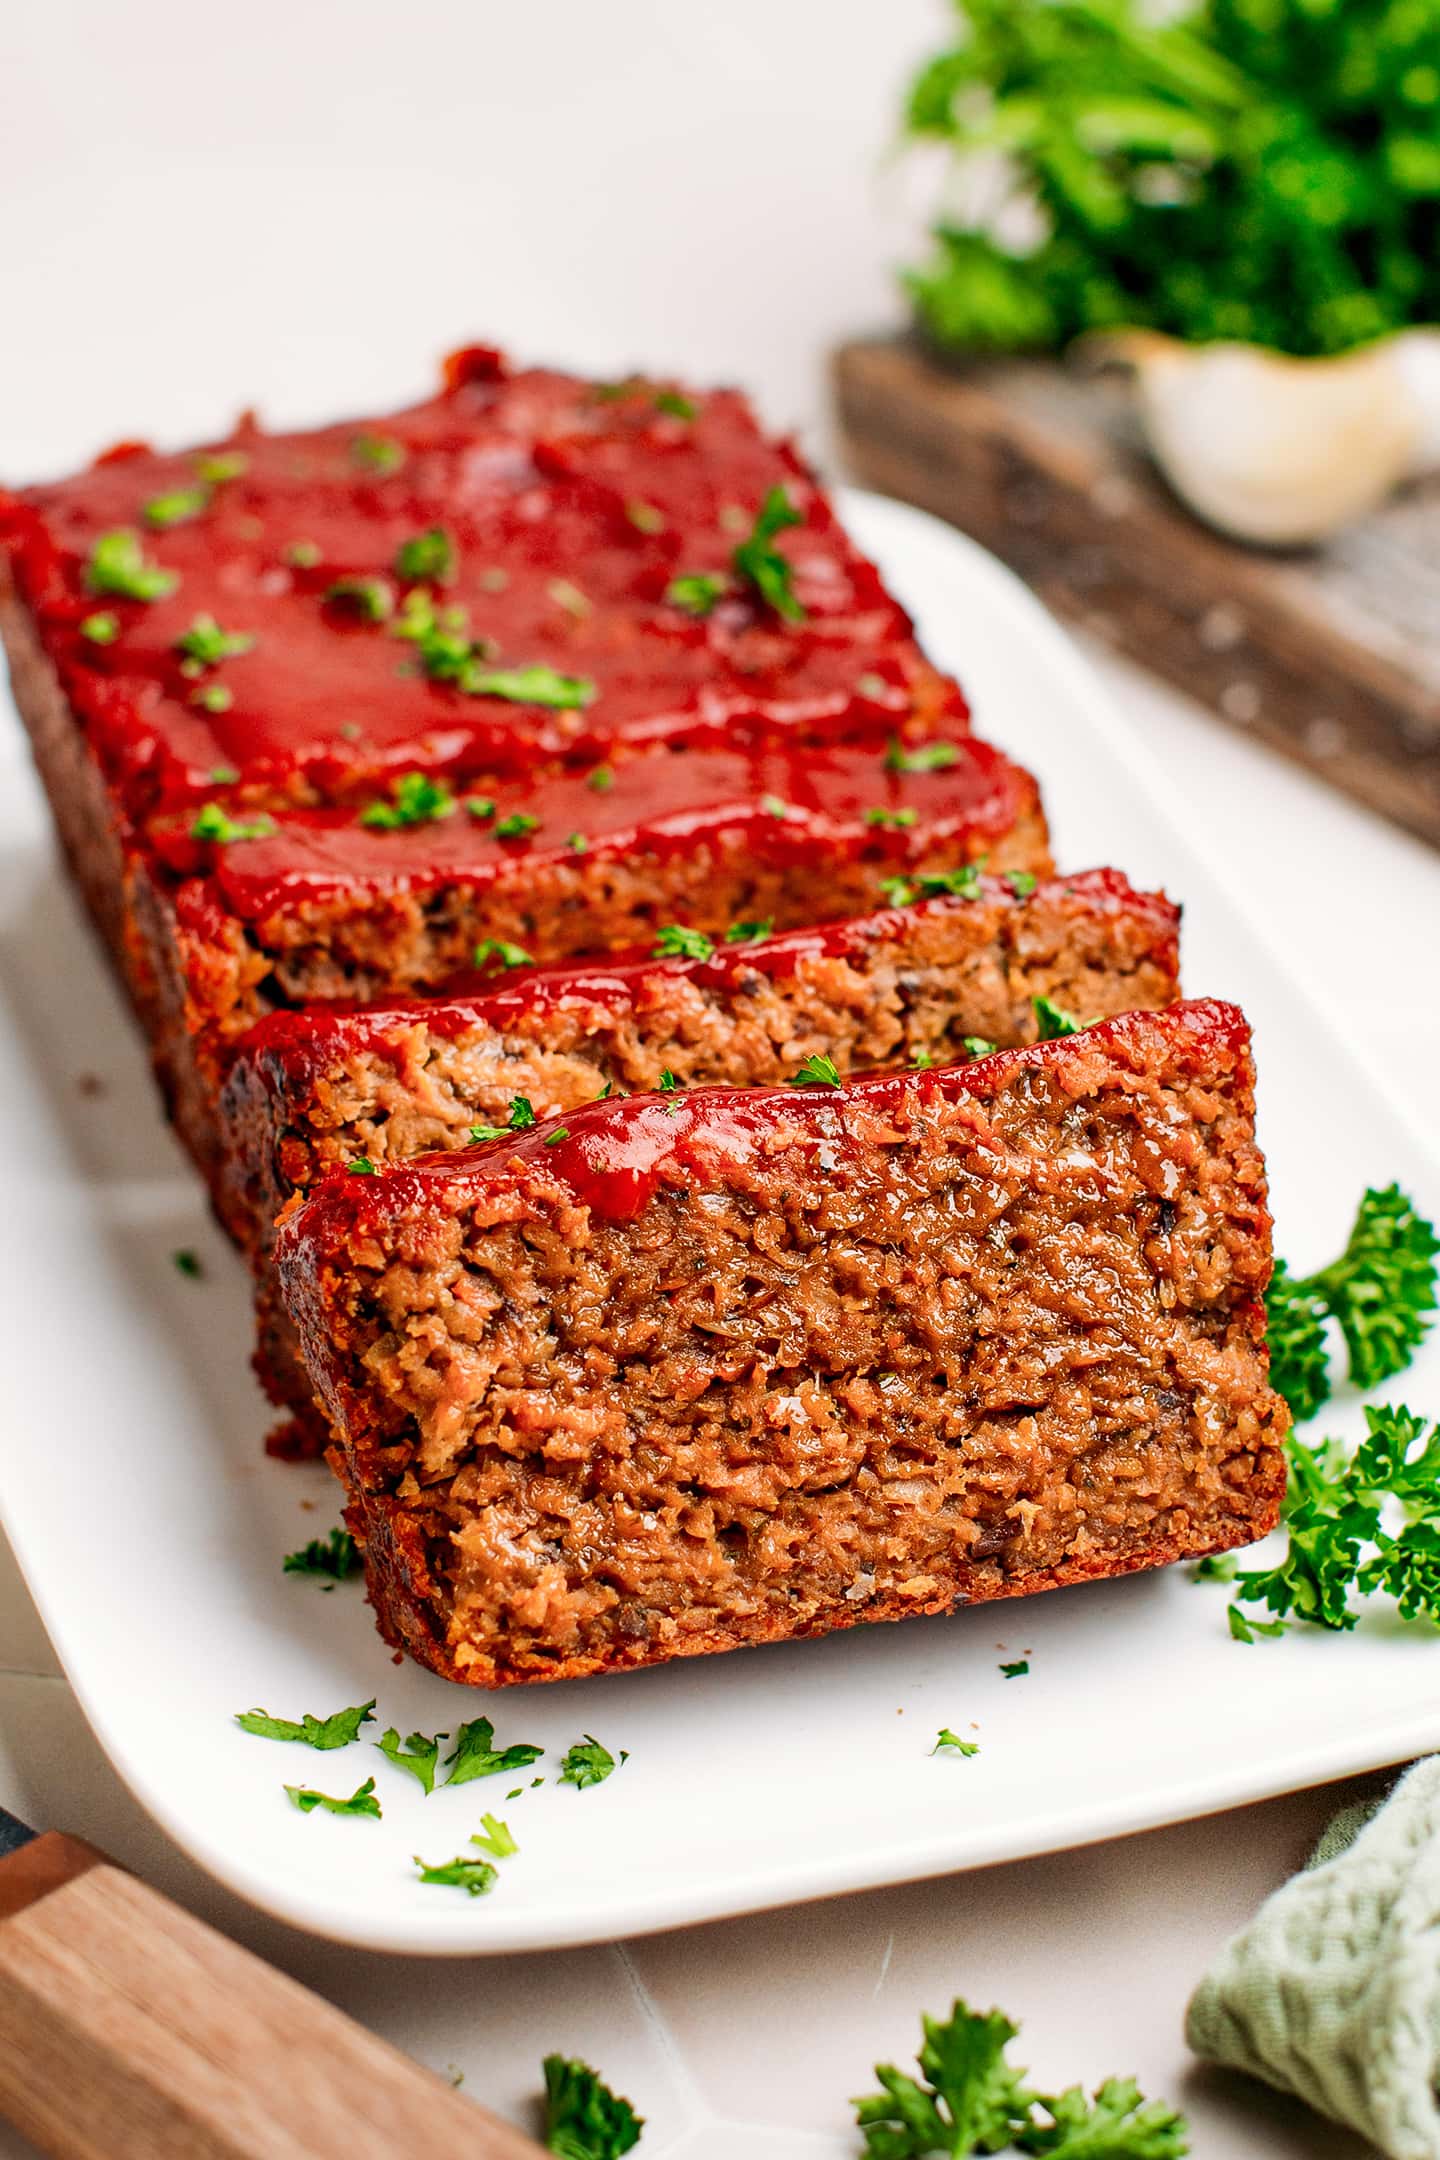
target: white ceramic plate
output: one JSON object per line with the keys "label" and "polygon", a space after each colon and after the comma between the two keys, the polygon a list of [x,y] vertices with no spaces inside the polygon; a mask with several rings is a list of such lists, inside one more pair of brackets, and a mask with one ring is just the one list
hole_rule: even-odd
{"label": "white ceramic plate", "polygon": [[[237,1892],[304,1929],[374,1948],[469,1955],[591,1941],[1073,1845],[1393,1761],[1440,1743],[1435,1637],[1373,1616],[1349,1639],[1301,1635],[1245,1648],[1227,1637],[1223,1590],[1169,1573],[617,1678],[481,1697],[390,1661],[353,1584],[329,1593],[280,1571],[281,1555],[338,1518],[328,1472],[268,1463],[259,1450],[268,1415],[249,1380],[247,1286],[153,1104],[139,1046],[68,897],[17,729],[3,765],[0,966],[9,1024],[0,1043],[0,1095],[9,1147],[5,1186],[4,1516],[21,1565],[82,1705],[121,1774],[174,1839]],[[1297,1265],[1316,1264],[1339,1244],[1363,1185],[1401,1179],[1432,1215],[1440,1210],[1440,1172],[1352,1050],[1299,992],[1244,909],[1245,866],[1202,863],[1185,836],[1183,815],[1057,628],[1005,569],[937,521],[858,494],[845,508],[917,618],[927,644],[969,687],[980,727],[1041,774],[1062,866],[1112,862],[1184,899],[1187,988],[1239,998],[1254,1020],[1280,1246]],[[543,1743],[543,1788],[521,1773],[426,1796],[368,1743],[384,1723],[431,1732],[487,1713],[499,1740]],[[486,1807],[507,1819],[521,1847],[487,1898],[419,1884],[411,1860],[461,1854]],[[376,1696],[380,1715],[361,1745],[326,1754],[244,1736],[232,1712],[324,1713]],[[283,1796],[285,1781],[344,1795],[373,1773],[384,1821],[300,1815]],[[557,1786],[558,1754],[585,1731],[631,1759],[603,1786]],[[1440,1346],[1432,1345],[1403,1386],[1418,1406],[1440,1407]],[[926,1753],[942,1723],[975,1733],[982,1752],[970,1761]],[[204,1279],[186,1279],[170,1261],[180,1246],[202,1255]],[[1024,1655],[1029,1675],[1006,1681],[999,1665]]]}

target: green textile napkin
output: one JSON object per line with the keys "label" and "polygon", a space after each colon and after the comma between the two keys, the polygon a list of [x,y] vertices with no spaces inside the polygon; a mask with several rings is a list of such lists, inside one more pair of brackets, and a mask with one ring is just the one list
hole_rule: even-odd
{"label": "green textile napkin", "polygon": [[1186,2025],[1188,2044],[1204,2059],[1253,2074],[1363,2134],[1396,2160],[1440,2160],[1440,1756],[1414,1764],[1382,1803],[1343,1811],[1331,1822],[1305,1869],[1271,1896],[1250,1923],[1224,1949],[1188,2004]]}

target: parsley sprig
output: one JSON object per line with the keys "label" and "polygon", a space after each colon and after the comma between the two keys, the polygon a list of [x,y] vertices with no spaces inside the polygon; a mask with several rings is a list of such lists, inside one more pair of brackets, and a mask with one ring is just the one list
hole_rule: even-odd
{"label": "parsley sprig", "polygon": [[947,2020],[924,2016],[918,2079],[888,2063],[875,2066],[882,2091],[853,2101],[868,2160],[908,2160],[935,2153],[954,2160],[1011,2147],[1054,2160],[1179,2160],[1188,2150],[1185,2120],[1162,2101],[1145,2101],[1131,2079],[1109,2078],[1088,2098],[1078,2085],[1051,2097],[1026,2086],[1026,2073],[1006,2060],[1019,2028],[998,2009],[979,2014],[957,1999]]}
{"label": "parsley sprig", "polygon": [[794,507],[784,486],[777,484],[768,491],[748,536],[736,545],[731,559],[735,570],[782,619],[794,623],[806,620],[806,611],[793,590],[793,568],[787,557],[773,544],[780,531],[804,523],[800,512]]}
{"label": "parsley sprig", "polygon": [[1425,1337],[1436,1302],[1436,1264],[1440,1243],[1433,1228],[1397,1184],[1364,1193],[1343,1252],[1327,1266],[1305,1277],[1292,1276],[1283,1262],[1277,1262],[1267,1298],[1272,1385],[1284,1396],[1298,1420],[1312,1416],[1330,1396],[1327,1323],[1334,1322],[1345,1344],[1350,1380],[1361,1389],[1375,1387],[1404,1369]]}
{"label": "parsley sprig", "polygon": [[562,2160],[618,2160],[638,2143],[644,2124],[629,2101],[615,2094],[587,2063],[553,2053],[543,2059],[545,2086],[545,2136],[547,2149]]}
{"label": "parsley sprig", "polygon": [[[1378,1591],[1394,1597],[1403,1618],[1440,1622],[1440,1422],[1429,1427],[1405,1406],[1365,1406],[1366,1435],[1350,1457],[1333,1438],[1307,1442],[1292,1433],[1287,1443],[1292,1485],[1285,1512],[1286,1552],[1274,1567],[1237,1572],[1229,1622],[1232,1635],[1247,1644],[1260,1635],[1276,1635],[1300,1621],[1336,1631],[1353,1630],[1361,1614],[1353,1599]],[[1274,1617],[1264,1621],[1242,1610],[1245,1605],[1263,1608]]]}
{"label": "parsley sprig", "polygon": [[459,1784],[528,1766],[543,1754],[543,1746],[529,1743],[515,1743],[502,1749],[495,1748],[493,1723],[487,1718],[481,1718],[461,1724],[455,1736],[455,1746],[445,1760],[449,1773],[445,1781],[447,1785]]}
{"label": "parsley sprig", "polygon": [[375,1700],[338,1710],[323,1720],[306,1711],[299,1722],[273,1716],[261,1708],[236,1715],[235,1722],[248,1734],[277,1741],[302,1743],[320,1751],[330,1751],[350,1745],[357,1739],[362,1725],[373,1720]]}
{"label": "parsley sprig", "polygon": [[445,1733],[429,1736],[414,1731],[402,1742],[398,1727],[387,1727],[375,1744],[387,1760],[416,1779],[428,1797],[433,1791],[440,1741],[448,1737]]}

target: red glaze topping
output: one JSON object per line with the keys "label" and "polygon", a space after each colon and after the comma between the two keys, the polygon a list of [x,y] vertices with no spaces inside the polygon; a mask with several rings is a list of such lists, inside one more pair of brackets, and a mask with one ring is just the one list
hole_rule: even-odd
{"label": "red glaze topping", "polygon": [[[954,741],[954,761],[942,770],[896,774],[879,747],[841,746],[807,750],[662,750],[617,762],[606,786],[569,772],[504,785],[485,797],[494,813],[477,818],[462,800],[447,816],[391,831],[360,824],[352,810],[281,812],[265,835],[214,846],[195,842],[184,824],[154,837],[160,857],[178,874],[209,864],[208,892],[227,913],[254,922],[303,902],[389,888],[426,889],[452,882],[504,882],[543,863],[669,854],[727,840],[758,861],[780,865],[863,858],[898,871],[948,849],[951,861],[1007,832],[1038,799],[1033,780],[989,744],[965,735]],[[537,817],[535,829],[504,838],[507,819]]]}
{"label": "red glaze topping", "polygon": [[[908,922],[970,907],[972,899],[947,896],[717,947],[710,957],[656,956],[652,947],[633,949],[601,962],[492,969],[458,978],[441,997],[385,1001],[363,1006],[339,1002],[271,1013],[244,1036],[237,1057],[272,1082],[281,1066],[291,1074],[323,1071],[333,1065],[338,1044],[383,1052],[398,1029],[419,1020],[436,1035],[460,1035],[476,1027],[504,1035],[524,1018],[574,1005],[620,1012],[647,1000],[647,988],[683,978],[720,994],[738,979],[757,975],[783,981],[807,960],[858,956],[869,945],[903,938]],[[1042,881],[1034,890],[1033,904],[1043,908],[1069,895],[1093,914],[1124,912],[1146,925],[1157,945],[1174,941],[1179,910],[1161,893],[1138,892],[1112,867]],[[988,906],[1024,905],[1005,876],[981,876],[977,897]]]}
{"label": "red glaze topping", "polygon": [[854,1134],[894,1118],[903,1130],[938,1102],[989,1101],[1027,1071],[1073,1072],[1077,1094],[1088,1085],[1096,1054],[1134,1063],[1161,1054],[1203,1070],[1245,1058],[1250,1031],[1240,1008],[1220,1000],[1182,1002],[1160,1012],[1126,1013],[1065,1038],[1002,1051],[957,1066],[865,1076],[835,1087],[707,1088],[666,1096],[652,1094],[593,1102],[540,1122],[531,1131],[462,1151],[424,1156],[365,1178],[333,1173],[279,1229],[281,1260],[309,1246],[338,1250],[357,1235],[435,1205],[450,1212],[493,1187],[506,1196],[531,1189],[552,1201],[558,1193],[610,1220],[632,1219],[644,1210],[663,1183],[710,1190],[739,1166],[754,1166],[795,1141],[822,1141],[840,1158],[859,1144]]}
{"label": "red glaze topping", "polygon": [[[127,444],[75,478],[0,497],[0,541],[9,545],[19,589],[101,760],[133,818],[215,797],[252,803],[353,801],[416,767],[464,778],[524,771],[558,755],[592,763],[626,744],[804,735],[835,740],[965,723],[964,699],[921,658],[904,613],[838,526],[826,498],[789,446],[767,441],[738,392],[688,393],[638,381],[617,394],[549,370],[512,373],[480,347],[455,357],[441,395],[387,419],[274,436],[247,422],[227,442],[181,456]],[[466,691],[425,671],[416,642],[394,635],[405,594],[425,581],[395,571],[404,544],[440,529],[450,559],[425,587],[437,608],[464,610],[463,637],[485,641],[480,673],[541,667],[586,684],[584,704],[568,708]],[[777,485],[801,518],[777,536],[804,620],[789,620],[734,571],[732,553]],[[139,533],[145,562],[177,577],[174,590],[149,600],[91,590],[85,569],[98,537],[127,527]],[[254,643],[187,675],[177,643],[200,615]],[[324,596],[337,581],[381,579],[386,621]],[[703,615],[666,597],[675,578],[722,578],[726,590]],[[100,612],[115,618],[103,642],[80,629]]]}

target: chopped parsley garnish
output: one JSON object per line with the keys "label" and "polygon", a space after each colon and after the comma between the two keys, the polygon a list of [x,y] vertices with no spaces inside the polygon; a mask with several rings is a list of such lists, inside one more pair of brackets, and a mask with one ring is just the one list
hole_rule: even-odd
{"label": "chopped parsley garnish", "polygon": [[680,1091],[682,1085],[671,1068],[664,1068],[659,1075],[657,1083],[657,1091],[664,1093],[671,1093]]}
{"label": "chopped parsley garnish", "polygon": [[734,569],[782,618],[795,624],[806,619],[806,611],[792,589],[793,569],[788,559],[773,543],[778,532],[804,523],[800,512],[793,506],[784,487],[778,484],[769,490],[748,536],[735,547],[732,558]]}
{"label": "chopped parsley garnish", "polygon": [[794,807],[779,797],[768,794],[761,797],[759,807],[764,815],[783,821],[791,817]]}
{"label": "chopped parsley garnish", "polygon": [[248,471],[250,462],[248,454],[236,451],[197,455],[193,461],[199,479],[209,485],[219,485],[242,476]]}
{"label": "chopped parsley garnish", "polygon": [[677,391],[667,389],[656,392],[653,402],[656,410],[665,415],[690,422],[697,416],[698,408],[692,399]]}
{"label": "chopped parsley garnish", "polygon": [[363,469],[379,474],[393,473],[405,463],[407,454],[403,445],[390,437],[366,434],[353,438],[350,447],[350,454],[354,463]]}
{"label": "chopped parsley garnish", "polygon": [[1024,2073],[1005,2060],[1009,2045],[1018,2035],[1018,2027],[1001,2012],[976,2013],[958,1998],[947,2020],[922,2017],[923,2043],[918,2053],[919,2079],[887,2063],[875,2066],[882,2091],[853,2101],[868,2160],[917,2160],[934,2153],[953,2160],[1012,2148],[1058,2160],[1180,2160],[1188,2150],[1186,2121],[1163,2102],[1145,2102],[1133,2080],[1107,2078],[1089,2100],[1079,2085],[1051,2097],[1026,2086]]}
{"label": "chopped parsley garnish", "polygon": [[615,2094],[585,2062],[553,2053],[544,2058],[545,2104],[544,2132],[547,2151],[565,2160],[619,2160],[638,2143],[644,2124],[629,2101]]}
{"label": "chopped parsley garnish", "polygon": [[367,1176],[377,1174],[375,1162],[367,1156],[362,1155],[351,1160],[346,1167],[349,1174]]}
{"label": "chopped parsley garnish", "polygon": [[178,1273],[190,1279],[198,1279],[203,1275],[203,1269],[198,1254],[191,1248],[180,1248],[172,1252],[171,1257],[172,1263]]}
{"label": "chopped parsley garnish", "polygon": [[373,1777],[366,1780],[347,1798],[338,1798],[313,1789],[287,1784],[284,1789],[294,1805],[303,1813],[309,1814],[319,1807],[334,1815],[380,1819],[382,1815],[381,1805],[374,1792],[375,1782]]}
{"label": "chopped parsley garnish", "polygon": [[323,1720],[304,1712],[300,1722],[272,1716],[261,1708],[236,1715],[235,1721],[246,1733],[276,1741],[302,1743],[318,1750],[329,1751],[350,1745],[357,1739],[362,1724],[373,1721],[375,1700],[339,1710]]}
{"label": "chopped parsley garnish", "polygon": [[175,590],[180,581],[178,574],[145,562],[140,536],[132,529],[125,528],[105,533],[97,538],[85,569],[86,583],[91,591],[150,602],[166,597]]}
{"label": "chopped parsley garnish", "polygon": [[283,1563],[283,1573],[324,1576],[334,1581],[345,1581],[360,1572],[363,1564],[359,1549],[350,1533],[337,1525],[322,1539],[312,1539],[303,1547],[285,1556]]}
{"label": "chopped parsley garnish", "polygon": [[918,812],[912,807],[893,809],[881,806],[871,806],[864,812],[864,822],[867,827],[895,830],[903,830],[915,826]]}
{"label": "chopped parsley garnish", "polygon": [[832,1058],[824,1054],[811,1054],[804,1062],[794,1075],[789,1075],[787,1085],[806,1085],[810,1084],[837,1087],[841,1085],[840,1075]]}
{"label": "chopped parsley garnish", "polygon": [[588,853],[589,842],[586,836],[578,830],[572,832],[567,836],[566,845],[571,852],[578,854]]}
{"label": "chopped parsley garnish", "polygon": [[519,1853],[519,1847],[507,1824],[489,1812],[482,1816],[482,1830],[471,1835],[469,1842],[495,1859],[502,1859]]}
{"label": "chopped parsley garnish", "polygon": [[666,522],[663,512],[654,504],[638,499],[632,499],[625,504],[625,514],[629,522],[640,532],[653,535],[663,530]]}
{"label": "chopped parsley garnish", "polygon": [[[1288,1550],[1274,1568],[1236,1572],[1236,1599],[1228,1614],[1232,1635],[1243,1641],[1280,1633],[1295,1621],[1348,1632],[1360,1618],[1350,1596],[1382,1591],[1396,1600],[1402,1618],[1440,1621],[1440,1423],[1430,1425],[1403,1406],[1365,1406],[1366,1436],[1348,1459],[1336,1440],[1307,1443],[1291,1433],[1286,1444],[1291,1476],[1284,1523]],[[1241,1611],[1242,1604],[1262,1606],[1276,1617],[1263,1622]]]}
{"label": "chopped parsley garnish", "polygon": [[613,770],[607,765],[602,764],[594,769],[588,777],[586,784],[591,790],[600,793],[610,792],[615,783]]}
{"label": "chopped parsley garnish", "polygon": [[911,1068],[915,1070],[927,1070],[932,1068],[934,1064],[934,1058],[929,1052],[921,1050],[911,1062]]}
{"label": "chopped parsley garnish", "polygon": [[477,944],[473,950],[473,962],[476,967],[484,967],[494,962],[506,969],[533,964],[532,956],[524,947],[501,939],[487,939]]}
{"label": "chopped parsley garnish", "polygon": [[414,1731],[402,1743],[398,1728],[388,1727],[375,1744],[390,1762],[416,1779],[427,1796],[433,1792],[439,1744],[449,1734],[441,1733],[432,1737]]}
{"label": "chopped parsley garnish", "polygon": [[982,896],[981,867],[979,863],[968,863],[950,871],[920,873],[914,882],[921,898],[956,897],[973,900]]}
{"label": "chopped parsley garnish", "polygon": [[449,1774],[444,1782],[448,1785],[461,1784],[485,1777],[525,1767],[543,1755],[543,1746],[527,1743],[515,1743],[503,1749],[495,1749],[493,1724],[487,1717],[461,1724],[457,1731],[453,1750],[445,1759]]}
{"label": "chopped parsley garnish", "polygon": [[534,704],[553,709],[578,709],[588,706],[597,695],[596,686],[590,679],[563,674],[548,666],[536,664],[517,669],[480,672],[465,680],[463,686],[469,694],[496,697],[514,702]]}
{"label": "chopped parsley garnish", "polygon": [[230,785],[238,782],[240,778],[239,769],[229,766],[218,766],[211,769],[208,776],[211,783],[217,785]]}
{"label": "chopped parsley garnish", "polygon": [[322,551],[317,543],[302,539],[287,544],[282,552],[284,561],[291,567],[306,569],[318,566],[322,559]]}
{"label": "chopped parsley garnish", "polygon": [[143,505],[143,514],[148,524],[157,529],[165,529],[194,519],[203,513],[210,501],[209,486],[201,485],[189,488],[175,490],[151,499]]}
{"label": "chopped parsley garnish", "polygon": [[1043,1041],[1065,1038],[1081,1032],[1086,1024],[1044,995],[1037,995],[1032,1001],[1038,1029],[1038,1040]]}
{"label": "chopped parsley garnish", "polygon": [[590,600],[578,586],[566,579],[554,579],[547,585],[547,595],[558,606],[578,620],[588,616],[592,610]]}
{"label": "chopped parsley garnish", "polygon": [[118,616],[110,611],[97,611],[85,617],[80,624],[80,634],[92,643],[107,645],[115,642],[120,633],[120,622]]}
{"label": "chopped parsley garnish", "polygon": [[213,682],[200,685],[191,691],[189,702],[205,711],[216,714],[230,710],[234,701],[234,691],[225,683]]}
{"label": "chopped parsley garnish", "polygon": [[539,828],[541,821],[539,817],[531,813],[515,812],[500,820],[494,827],[494,837],[503,840],[522,838],[528,836]]}
{"label": "chopped parsley garnish", "polygon": [[[617,1767],[616,1758],[590,1734],[585,1734],[580,1742],[575,1743],[566,1753],[562,1760],[559,1782],[571,1784],[581,1789],[601,1783],[608,1778]],[[618,1761],[622,1764],[628,1759],[628,1751],[622,1750]]]}
{"label": "chopped parsley garnish", "polygon": [[436,527],[403,542],[395,555],[394,574],[404,583],[443,582],[454,572],[455,550],[450,536],[442,528]]}
{"label": "chopped parsley garnish", "polygon": [[209,614],[199,614],[175,642],[174,649],[197,668],[207,668],[217,665],[226,659],[243,655],[253,648],[256,639],[252,633],[240,631],[226,632]]}
{"label": "chopped parsley garnish", "polygon": [[495,816],[496,805],[493,798],[474,796],[465,799],[465,808],[470,815],[480,821],[487,821]]}
{"label": "chopped parsley garnish", "polygon": [[996,1044],[988,1039],[977,1036],[964,1036],[962,1040],[962,1045],[970,1057],[983,1057],[994,1053],[997,1048]]}
{"label": "chopped parsley garnish", "polygon": [[537,1123],[533,1107],[528,1099],[518,1095],[512,1100],[507,1126],[476,1124],[470,1127],[470,1138],[473,1143],[478,1144],[499,1139],[509,1133],[528,1129]]}
{"label": "chopped parsley garnish", "polygon": [[1233,1553],[1228,1552],[1203,1556],[1190,1571],[1192,1580],[1233,1581],[1237,1573],[1238,1563]]}
{"label": "chopped parsley garnish", "polygon": [[394,591],[387,580],[378,576],[348,576],[331,582],[323,595],[326,601],[352,611],[372,622],[385,621],[393,614],[395,603]]}
{"label": "chopped parsley garnish", "polygon": [[422,1884],[457,1887],[473,1897],[488,1894],[498,1878],[496,1868],[487,1861],[460,1856],[446,1863],[427,1864],[419,1855],[411,1855]]}
{"label": "chopped parsley garnish", "polygon": [[890,771],[906,774],[920,774],[945,770],[954,765],[959,755],[956,745],[948,741],[937,741],[919,745],[912,749],[908,748],[896,737],[892,737],[886,752],[885,763]]}
{"label": "chopped parsley garnish", "polygon": [[548,1147],[556,1145],[569,1137],[569,1128],[561,1125],[545,1137],[544,1145]]}
{"label": "chopped parsley garnish", "polygon": [[737,921],[729,926],[725,934],[725,943],[730,944],[741,944],[765,939],[773,933],[774,921],[772,917]]}
{"label": "chopped parsley garnish", "polygon": [[889,905],[896,907],[903,907],[912,903],[917,896],[915,887],[910,880],[897,876],[881,879],[879,889]]}
{"label": "chopped parsley garnish", "polygon": [[930,1751],[932,1755],[941,1752],[951,1752],[967,1758],[976,1756],[980,1752],[978,1743],[964,1739],[947,1727],[943,1727],[939,1730],[935,1744]]}
{"label": "chopped parsley garnish", "polygon": [[1022,899],[1030,896],[1037,889],[1038,879],[1034,873],[1018,870],[1013,870],[1005,873],[1006,880],[1015,896]]}
{"label": "chopped parsley garnish", "polygon": [[441,820],[452,815],[457,807],[456,798],[446,782],[418,772],[401,775],[392,786],[392,801],[376,800],[364,805],[359,814],[359,823],[370,828],[393,830]]}
{"label": "chopped parsley garnish", "polygon": [[1028,1659],[1022,1659],[1009,1663],[1002,1663],[999,1667],[1000,1673],[1007,1679],[1028,1674],[1030,1669]]}
{"label": "chopped parsley garnish", "polygon": [[704,933],[675,923],[659,926],[653,952],[654,957],[684,957],[704,961],[711,958],[715,950],[714,941]]}
{"label": "chopped parsley garnish", "polygon": [[671,581],[664,592],[666,601],[697,617],[703,617],[711,613],[727,588],[727,582],[723,577],[704,573],[694,573],[679,576]]}
{"label": "chopped parsley garnish", "polygon": [[261,839],[273,834],[275,828],[273,819],[265,812],[250,820],[234,820],[220,804],[211,802],[202,807],[190,827],[190,838],[222,846]]}
{"label": "chopped parsley garnish", "polygon": [[1365,1192],[1342,1254],[1327,1266],[1305,1277],[1292,1276],[1283,1261],[1277,1262],[1266,1299],[1272,1383],[1300,1420],[1311,1417],[1329,1396],[1327,1322],[1335,1322],[1345,1345],[1350,1380],[1360,1389],[1373,1387],[1404,1370],[1426,1335],[1436,1303],[1436,1261],[1440,1246],[1434,1229],[1397,1185]]}

